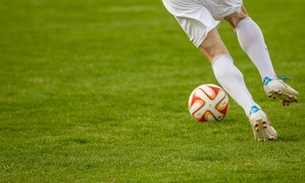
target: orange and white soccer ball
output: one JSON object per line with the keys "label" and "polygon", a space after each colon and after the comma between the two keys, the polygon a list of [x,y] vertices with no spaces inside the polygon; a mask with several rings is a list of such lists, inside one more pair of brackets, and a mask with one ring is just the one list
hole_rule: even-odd
{"label": "orange and white soccer ball", "polygon": [[189,98],[188,104],[188,108],[190,113],[193,118],[200,122],[219,121],[220,121],[226,116],[229,104],[229,100],[228,96],[224,90],[219,86],[214,84],[203,84],[194,89],[191,94]]}

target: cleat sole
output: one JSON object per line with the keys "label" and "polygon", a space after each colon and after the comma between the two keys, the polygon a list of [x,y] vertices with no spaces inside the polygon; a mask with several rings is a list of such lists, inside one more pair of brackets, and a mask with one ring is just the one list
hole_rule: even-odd
{"label": "cleat sole", "polygon": [[297,103],[298,101],[298,97],[299,93],[288,85],[283,81],[274,79],[275,80],[271,80],[266,84],[264,85],[264,89],[268,97],[273,99],[277,98],[281,100],[283,106],[289,106],[290,103]]}

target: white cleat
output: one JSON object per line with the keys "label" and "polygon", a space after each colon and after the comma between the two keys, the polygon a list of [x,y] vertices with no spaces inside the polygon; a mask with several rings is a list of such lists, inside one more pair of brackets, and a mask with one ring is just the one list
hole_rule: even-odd
{"label": "white cleat", "polygon": [[254,139],[257,141],[261,141],[276,140],[277,138],[277,133],[275,129],[271,126],[271,124],[268,119],[267,116],[262,110],[255,106],[252,106],[250,112],[249,120],[253,130],[254,135]]}
{"label": "white cleat", "polygon": [[298,101],[298,97],[299,93],[294,89],[284,82],[283,80],[279,79],[271,79],[267,77],[265,77],[264,80],[264,90],[269,98],[274,98],[272,99],[278,98],[282,100],[282,104],[283,106],[287,106],[291,103],[299,102]]}

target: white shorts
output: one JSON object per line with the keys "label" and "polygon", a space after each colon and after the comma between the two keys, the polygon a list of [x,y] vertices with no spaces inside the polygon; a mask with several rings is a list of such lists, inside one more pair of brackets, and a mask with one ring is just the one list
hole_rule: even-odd
{"label": "white shorts", "polygon": [[176,19],[189,38],[197,48],[200,46],[206,37],[208,32],[214,28],[218,26],[219,22],[218,20],[223,18],[235,12],[240,12],[242,5],[242,0],[162,0],[165,7]]}

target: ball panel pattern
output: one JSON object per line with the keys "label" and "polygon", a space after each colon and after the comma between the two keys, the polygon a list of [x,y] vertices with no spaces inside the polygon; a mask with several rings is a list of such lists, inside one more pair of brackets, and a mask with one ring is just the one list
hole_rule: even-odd
{"label": "ball panel pattern", "polygon": [[225,91],[220,87],[216,85],[212,84],[205,84],[199,86],[195,89],[194,89],[189,98],[188,105],[189,111],[192,117],[201,122],[215,121],[219,121],[223,119],[224,118],[226,114],[228,109],[229,99]]}

